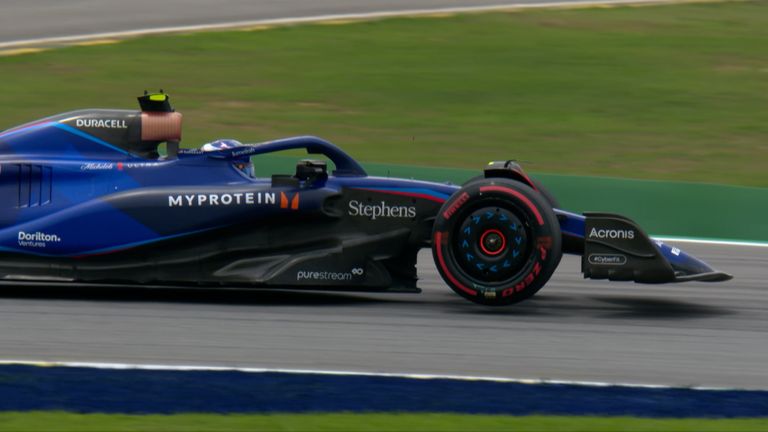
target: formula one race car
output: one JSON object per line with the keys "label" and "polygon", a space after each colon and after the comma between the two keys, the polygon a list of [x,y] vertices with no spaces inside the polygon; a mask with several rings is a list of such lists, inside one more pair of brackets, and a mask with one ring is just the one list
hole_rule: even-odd
{"label": "formula one race car", "polygon": [[[93,109],[62,113],[0,133],[0,283],[8,285],[38,285],[275,288],[367,291],[417,292],[416,256],[419,249],[430,246],[439,272],[452,289],[469,300],[486,305],[506,305],[529,298],[544,285],[556,269],[563,252],[583,255],[582,270],[586,278],[658,283],[690,281],[723,281],[732,278],[678,249],[649,238],[636,224],[623,216],[603,213],[576,214],[554,208],[552,198],[513,161],[491,162],[478,177],[461,186],[429,182],[368,176],[362,166],[339,148],[316,137],[299,137],[254,144],[222,139],[195,149],[179,149],[182,115],[173,110],[165,93],[140,96],[141,111]],[[299,160],[295,173],[262,178],[253,175],[250,160],[255,155],[300,148],[325,158]],[[166,155],[157,150],[164,143]]]}

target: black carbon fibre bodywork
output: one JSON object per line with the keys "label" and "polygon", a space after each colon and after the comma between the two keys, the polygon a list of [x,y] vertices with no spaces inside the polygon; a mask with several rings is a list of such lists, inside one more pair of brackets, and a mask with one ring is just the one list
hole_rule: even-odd
{"label": "black carbon fibre bodywork", "polygon": [[[315,210],[270,215],[261,213],[248,222],[223,227],[109,254],[61,258],[24,256],[0,254],[0,272],[8,278],[32,281],[39,279],[67,282],[125,285],[135,284],[165,286],[289,287],[295,288],[343,289],[352,287],[356,290],[417,292],[416,255],[419,249],[429,245],[433,217],[440,205],[428,200],[395,197],[391,195],[345,188],[341,193],[322,189],[313,191],[297,192],[307,202],[309,194],[324,194]],[[197,221],[209,223],[212,217],[210,208],[184,208],[184,220],[169,219],[168,210],[178,210],[151,204],[154,197],[165,199],[173,192],[184,193],[183,189],[169,190],[164,188],[153,191],[144,191],[140,196],[114,196],[110,198],[113,205],[149,225],[158,232],[164,232],[166,226],[178,227],[179,222],[193,228]],[[392,219],[349,216],[347,210],[350,202],[384,202],[393,206],[414,207],[417,217]],[[223,222],[243,216],[222,209]],[[198,193],[213,195],[218,189],[197,189]]]}

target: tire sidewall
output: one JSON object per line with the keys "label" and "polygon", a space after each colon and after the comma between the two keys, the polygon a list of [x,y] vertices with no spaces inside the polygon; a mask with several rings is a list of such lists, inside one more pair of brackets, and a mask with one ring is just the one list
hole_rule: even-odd
{"label": "tire sidewall", "polygon": [[[454,291],[463,297],[477,303],[488,305],[506,305],[519,302],[532,296],[543,286],[554,272],[560,260],[561,254],[561,235],[558,221],[547,199],[527,185],[514,180],[498,178],[491,178],[469,182],[452,196],[442,207],[436,218],[433,230],[433,255],[438,270],[443,278]],[[525,227],[528,237],[529,251],[526,262],[515,275],[505,280],[497,282],[482,281],[478,277],[470,275],[458,262],[455,255],[454,239],[458,234],[458,228],[473,211],[488,205],[496,206],[511,211],[525,222]]]}

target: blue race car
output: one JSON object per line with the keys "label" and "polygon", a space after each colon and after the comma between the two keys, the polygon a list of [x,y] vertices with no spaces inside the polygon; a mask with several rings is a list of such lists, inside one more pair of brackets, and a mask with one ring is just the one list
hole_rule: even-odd
{"label": "blue race car", "polygon": [[[233,140],[220,140],[195,149],[180,149],[182,115],[172,109],[167,94],[155,93],[139,97],[141,111],[92,109],[62,113],[0,133],[0,284],[35,285],[280,288],[365,291],[417,292],[416,256],[420,248],[431,247],[438,272],[455,292],[472,301],[488,305],[507,305],[533,296],[554,273],[563,252],[583,255],[582,270],[586,278],[659,283],[689,281],[725,281],[732,277],[675,248],[648,237],[633,221],[619,215],[602,213],[575,214],[559,209],[548,193],[513,161],[491,162],[480,176],[461,186],[429,182],[368,176],[361,165],[335,145],[315,137],[299,137],[246,145]],[[252,156],[298,148],[325,158],[299,160],[294,173],[262,178],[253,175]],[[167,149],[163,157],[157,151],[162,144]]]}

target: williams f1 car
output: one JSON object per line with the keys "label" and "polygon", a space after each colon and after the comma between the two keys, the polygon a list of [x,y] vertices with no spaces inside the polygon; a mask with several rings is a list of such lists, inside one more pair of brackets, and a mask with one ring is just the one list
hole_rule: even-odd
{"label": "williams f1 car", "polygon": [[[195,149],[180,148],[182,115],[172,108],[166,94],[156,93],[139,97],[140,110],[89,109],[60,114],[4,131],[0,135],[0,284],[36,285],[269,288],[404,292],[418,292],[416,260],[420,248],[431,248],[438,271],[451,288],[466,299],[486,305],[507,305],[531,297],[550,279],[564,252],[582,255],[581,268],[586,278],[653,283],[727,280],[731,277],[680,250],[650,238],[630,219],[615,214],[597,213],[576,214],[558,208],[548,193],[513,161],[491,162],[479,176],[461,185],[369,176],[359,163],[332,143],[308,135],[249,145],[223,139]],[[299,160],[293,173],[262,178],[252,172],[251,157],[297,148],[322,158]]]}

